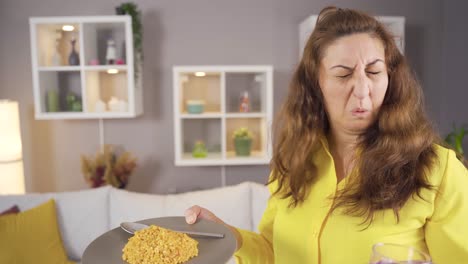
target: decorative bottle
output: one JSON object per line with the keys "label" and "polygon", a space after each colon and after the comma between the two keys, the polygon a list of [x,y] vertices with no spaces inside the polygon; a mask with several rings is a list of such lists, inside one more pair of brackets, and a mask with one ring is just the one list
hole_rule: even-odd
{"label": "decorative bottle", "polygon": [[114,40],[110,39],[107,42],[106,59],[107,64],[115,64],[116,60],[116,51],[115,44]]}
{"label": "decorative bottle", "polygon": [[247,91],[244,91],[240,98],[240,102],[239,111],[242,112],[249,112],[250,110],[249,96]]}
{"label": "decorative bottle", "polygon": [[76,39],[73,37],[71,41],[71,54],[70,52],[68,63],[69,61],[69,65],[79,65],[80,63],[79,56],[75,49]]}

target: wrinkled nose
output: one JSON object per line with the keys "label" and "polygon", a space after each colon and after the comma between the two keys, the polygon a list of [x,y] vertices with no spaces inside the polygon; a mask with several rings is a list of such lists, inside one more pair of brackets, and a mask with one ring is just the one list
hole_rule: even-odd
{"label": "wrinkled nose", "polygon": [[360,100],[364,99],[370,95],[370,83],[365,73],[362,74],[356,75],[355,75],[353,79],[353,95]]}

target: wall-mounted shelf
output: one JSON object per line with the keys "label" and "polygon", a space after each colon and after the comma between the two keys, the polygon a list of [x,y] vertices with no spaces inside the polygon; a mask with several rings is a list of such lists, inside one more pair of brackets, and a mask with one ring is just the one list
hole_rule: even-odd
{"label": "wall-mounted shelf", "polygon": [[[225,165],[246,165],[269,164],[271,155],[270,129],[273,113],[273,66],[175,66],[173,70],[173,76],[175,148],[175,166],[202,166]],[[233,136],[234,130],[246,126],[253,134],[251,155],[247,157],[236,156],[234,149]],[[196,141],[203,141],[208,152],[206,157],[193,157],[192,150]],[[241,112],[239,106],[241,96],[246,90],[248,94],[250,103],[248,112]],[[203,102],[203,111],[199,113],[189,113],[188,104],[191,101]]]}
{"label": "wall-mounted shelf", "polygon": [[[36,17],[30,18],[30,25],[33,83],[33,89],[35,101],[35,119],[42,119],[131,118],[143,114],[141,62],[134,64],[134,54],[131,16],[117,16],[61,17]],[[115,47],[115,60],[107,60],[108,48],[108,40],[113,40]],[[76,55],[74,60],[70,60],[73,49]]]}

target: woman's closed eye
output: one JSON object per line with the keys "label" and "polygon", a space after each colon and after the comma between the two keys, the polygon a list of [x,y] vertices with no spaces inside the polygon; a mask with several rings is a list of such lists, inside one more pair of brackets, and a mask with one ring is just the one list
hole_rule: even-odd
{"label": "woman's closed eye", "polygon": [[382,72],[380,71],[367,71],[368,74],[376,75]]}
{"label": "woman's closed eye", "polygon": [[342,78],[343,79],[351,76],[353,74],[351,73],[347,73],[349,74],[344,74],[336,76],[339,78]]}
{"label": "woman's closed eye", "polygon": [[[338,78],[343,79],[349,77],[354,73],[351,72],[349,73],[338,75],[337,76]],[[381,73],[381,71],[366,71],[367,74],[373,75],[377,75]]]}

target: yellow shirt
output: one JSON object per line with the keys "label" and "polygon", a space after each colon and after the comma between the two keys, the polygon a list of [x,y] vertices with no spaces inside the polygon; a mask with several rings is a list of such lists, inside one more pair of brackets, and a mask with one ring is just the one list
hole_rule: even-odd
{"label": "yellow shirt", "polygon": [[[364,264],[369,263],[372,245],[379,242],[395,243],[413,246],[429,253],[436,264],[449,264],[468,263],[468,172],[452,151],[437,145],[436,150],[439,159],[428,176],[430,183],[437,187],[437,192],[424,189],[421,193],[425,201],[418,197],[410,198],[400,212],[400,222],[397,222],[392,209],[377,211],[372,223],[366,230],[362,224],[363,218],[343,214],[342,208],[329,213],[333,201],[328,197],[333,197],[337,190],[346,186],[346,179],[337,183],[336,174],[333,159],[328,150],[324,147],[312,158],[318,168],[319,178],[312,186],[309,194],[304,203],[292,209],[288,208],[289,199],[281,199],[275,196],[271,196],[259,226],[260,234],[239,229],[242,237],[242,246],[235,254],[237,262],[243,264],[271,263],[284,264]],[[269,185],[270,192],[275,190],[276,184]]]}

